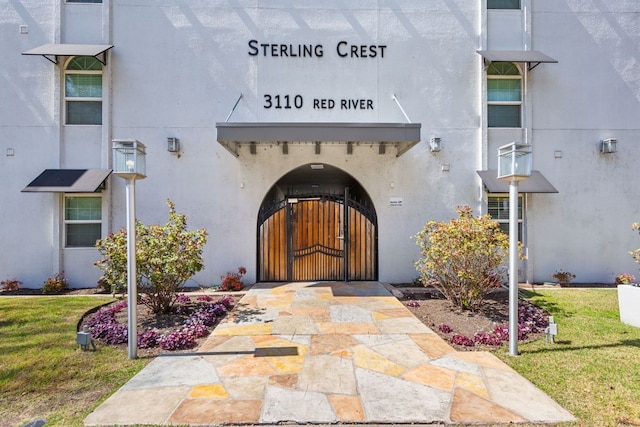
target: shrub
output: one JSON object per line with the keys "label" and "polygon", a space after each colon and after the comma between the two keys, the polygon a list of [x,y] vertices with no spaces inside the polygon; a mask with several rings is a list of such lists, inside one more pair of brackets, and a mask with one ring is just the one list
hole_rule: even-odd
{"label": "shrub", "polygon": [[[155,313],[169,313],[174,306],[178,289],[197,272],[203,269],[202,249],[207,240],[207,230],[187,231],[186,215],[176,213],[174,203],[167,199],[169,210],[169,220],[165,226],[155,225],[146,226],[140,222],[136,222],[136,254],[138,290],[146,295],[141,301]],[[105,258],[94,264],[104,272],[104,280],[111,285],[127,284],[127,230],[121,230],[116,233],[112,233],[104,239],[98,240],[96,247]]]}
{"label": "shrub", "polygon": [[120,325],[116,319],[116,313],[117,313],[127,307],[127,303],[123,301],[108,307],[104,307],[99,310],[87,321],[87,325],[90,331],[95,338],[99,339],[108,344],[120,344],[128,342],[128,331],[126,325]]}
{"label": "shrub", "polygon": [[144,349],[149,348],[153,348],[158,346],[162,335],[155,329],[151,329],[153,330],[146,331],[142,333],[138,334],[138,338],[137,343],[139,348]]}
{"label": "shrub", "polygon": [[421,248],[421,257],[415,264],[417,270],[421,275],[422,284],[429,284],[437,289],[456,306],[462,309],[476,310],[481,304],[486,294],[501,285],[503,272],[502,264],[508,254],[509,242],[508,236],[499,229],[498,223],[492,221],[489,215],[473,217],[470,206],[456,207],[459,217],[447,223],[431,221],[415,236],[417,245]]}
{"label": "shrub", "polygon": [[450,333],[454,330],[448,325],[444,324],[440,324],[438,328],[441,332],[446,334],[449,333]]}
{"label": "shrub", "polygon": [[616,275],[615,282],[617,284],[629,284],[634,282],[635,278],[633,275],[629,274],[621,274],[617,276]]}
{"label": "shrub", "polygon": [[165,350],[172,351],[183,349],[193,348],[196,344],[196,340],[194,336],[184,331],[177,331],[162,337],[159,343],[160,347]]}
{"label": "shrub", "polygon": [[504,341],[500,337],[494,334],[482,333],[476,333],[473,338],[474,343],[485,345],[498,347],[502,345]]}
{"label": "shrub", "polygon": [[242,277],[246,274],[246,268],[242,266],[238,268],[238,272],[236,273],[229,272],[225,275],[221,276],[222,282],[220,289],[222,291],[238,291],[243,289],[244,285],[242,281]]}
{"label": "shrub", "polygon": [[457,345],[466,346],[470,346],[470,347],[475,345],[474,341],[470,338],[462,335],[456,334],[455,334],[451,337],[450,342]]}
{"label": "shrub", "polygon": [[[640,263],[640,248],[629,252],[637,263]],[[632,229],[635,230],[637,230],[640,234],[640,223],[633,223],[632,225]]]}
{"label": "shrub", "polygon": [[44,294],[59,294],[69,289],[67,280],[64,276],[64,272],[59,272],[54,276],[49,278],[43,283],[42,292]]}
{"label": "shrub", "polygon": [[97,282],[97,286],[101,293],[110,293],[114,295],[117,293],[121,293],[122,294],[126,293],[126,288],[127,288],[126,284],[114,284],[110,283],[105,277],[101,277]]}
{"label": "shrub", "polygon": [[175,302],[181,304],[187,304],[191,302],[191,298],[185,294],[183,293],[181,293],[176,296]]}
{"label": "shrub", "polygon": [[8,279],[1,282],[0,283],[1,288],[5,291],[15,291],[19,290],[19,289],[22,284],[23,283],[16,279]]}
{"label": "shrub", "polygon": [[552,274],[551,277],[559,284],[569,284],[572,280],[576,278],[576,275],[570,272],[561,269]]}
{"label": "shrub", "polygon": [[[548,314],[539,308],[519,300],[518,305],[518,340],[524,340],[528,339],[528,334],[543,332],[548,325]],[[456,333],[451,337],[450,342],[454,344],[471,347],[477,344],[498,347],[509,341],[509,324],[497,324],[492,331],[487,333],[483,332],[478,332],[472,338]],[[445,324],[441,324],[438,329],[443,333],[448,334],[454,332],[452,328]]]}
{"label": "shrub", "polygon": [[207,335],[209,331],[207,326],[202,323],[192,320],[194,319],[189,319],[185,322],[185,326],[182,331],[192,336],[197,339]]}

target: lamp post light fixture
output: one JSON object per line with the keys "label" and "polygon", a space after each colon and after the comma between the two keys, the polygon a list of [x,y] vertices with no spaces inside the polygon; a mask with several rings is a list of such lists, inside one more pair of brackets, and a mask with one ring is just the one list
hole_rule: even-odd
{"label": "lamp post light fixture", "polygon": [[509,181],[509,355],[518,356],[517,342],[518,338],[518,213],[518,182],[526,179],[531,175],[532,153],[531,144],[513,142],[498,148],[498,179]]}
{"label": "lamp post light fixture", "polygon": [[145,159],[146,153],[144,144],[136,140],[113,140],[113,173],[126,180],[127,239],[127,290],[128,298],[127,302],[128,308],[128,359],[137,359],[137,281],[136,252],[135,207],[135,180],[146,178],[146,166]]}

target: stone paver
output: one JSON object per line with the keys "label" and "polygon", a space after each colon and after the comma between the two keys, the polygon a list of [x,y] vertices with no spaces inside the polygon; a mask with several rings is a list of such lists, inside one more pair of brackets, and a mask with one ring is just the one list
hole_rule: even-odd
{"label": "stone paver", "polygon": [[490,353],[482,352],[457,352],[415,317],[382,284],[375,282],[306,282],[300,283],[255,285],[239,302],[236,316],[228,318],[216,328],[198,352],[188,355],[158,357],[85,419],[85,425],[123,425],[144,424],[177,425],[311,423],[436,423],[443,425],[454,423],[509,423],[530,422],[551,423],[575,420],[572,415]]}

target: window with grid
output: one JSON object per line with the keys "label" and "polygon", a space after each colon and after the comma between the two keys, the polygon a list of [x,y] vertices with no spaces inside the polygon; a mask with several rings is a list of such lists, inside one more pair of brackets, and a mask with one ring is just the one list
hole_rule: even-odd
{"label": "window with grid", "polygon": [[69,61],[65,70],[65,90],[66,124],[87,125],[98,125],[102,124],[102,65],[96,58],[83,56],[75,57]]}
{"label": "window with grid", "polygon": [[487,9],[520,9],[520,0],[487,0]]}
{"label": "window with grid", "polygon": [[97,240],[101,238],[102,220],[102,198],[99,196],[65,196],[65,209],[64,213],[65,233],[65,247],[94,247]]}
{"label": "window with grid", "polygon": [[487,76],[488,127],[521,127],[522,87],[522,78],[519,69],[515,64],[508,62],[494,62],[488,67]]}
{"label": "window with grid", "polygon": [[[490,195],[488,198],[488,213],[494,221],[498,222],[500,229],[509,236],[509,195]],[[523,198],[520,194],[518,197],[518,240],[522,242],[523,212]]]}

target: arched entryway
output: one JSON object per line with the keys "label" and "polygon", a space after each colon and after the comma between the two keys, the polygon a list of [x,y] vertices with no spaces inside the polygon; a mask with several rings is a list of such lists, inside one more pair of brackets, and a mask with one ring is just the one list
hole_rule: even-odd
{"label": "arched entryway", "polygon": [[315,163],[301,166],[291,171],[280,179],[269,191],[263,200],[258,217],[257,237],[258,281],[294,281],[377,280],[377,219],[373,203],[364,188],[350,175],[338,168],[323,163]]}

